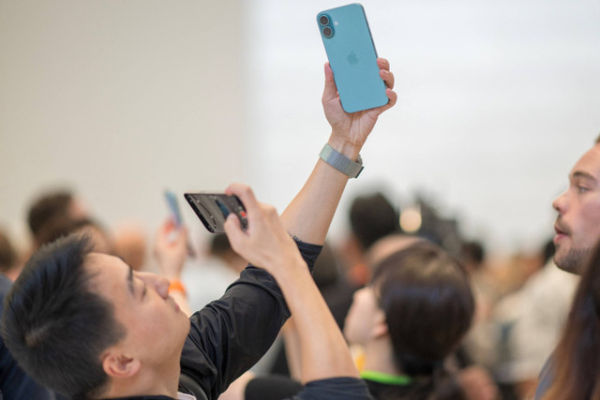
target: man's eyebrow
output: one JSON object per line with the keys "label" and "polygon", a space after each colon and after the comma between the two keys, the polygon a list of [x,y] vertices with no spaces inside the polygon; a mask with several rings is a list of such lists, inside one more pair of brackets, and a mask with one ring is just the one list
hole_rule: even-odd
{"label": "man's eyebrow", "polygon": [[134,295],[133,276],[133,270],[130,266],[129,268],[129,272],[127,278],[127,282],[128,288],[131,294]]}
{"label": "man's eyebrow", "polygon": [[598,180],[591,174],[587,172],[581,171],[575,171],[572,175],[573,178],[582,178],[591,180],[595,182]]}

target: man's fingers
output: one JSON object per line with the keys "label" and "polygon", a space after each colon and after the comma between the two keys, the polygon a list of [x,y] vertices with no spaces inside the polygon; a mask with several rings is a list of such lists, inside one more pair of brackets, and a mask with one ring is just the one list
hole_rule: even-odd
{"label": "man's fingers", "polygon": [[325,84],[323,94],[323,100],[326,101],[333,98],[337,97],[338,94],[332,71],[329,63],[325,63],[324,68],[325,80]]}
{"label": "man's fingers", "polygon": [[383,80],[385,84],[388,88],[393,89],[395,81],[394,74],[389,71],[382,69],[380,71],[380,76]]}
{"label": "man's fingers", "polygon": [[240,250],[243,246],[244,243],[247,238],[241,227],[241,224],[237,216],[232,212],[225,221],[224,225],[224,229],[233,249],[237,252],[241,254]]}
{"label": "man's fingers", "polygon": [[252,190],[249,186],[243,184],[237,183],[232,183],[224,192],[229,195],[237,195],[250,215],[252,215],[259,206],[255,196]]}
{"label": "man's fingers", "polygon": [[394,91],[390,89],[387,89],[386,91],[387,97],[388,95],[389,100],[388,104],[384,106],[384,111],[392,107],[396,104],[397,100],[397,93]]}
{"label": "man's fingers", "polygon": [[382,113],[395,105],[397,101],[397,93],[392,90],[388,88],[387,90],[386,88],[386,94],[389,100],[387,104],[383,106],[370,110],[366,112],[373,113],[372,115],[376,118],[377,117]]}
{"label": "man's fingers", "polygon": [[390,69],[390,64],[388,60],[384,58],[377,58],[377,64],[379,67],[381,69],[389,71]]}

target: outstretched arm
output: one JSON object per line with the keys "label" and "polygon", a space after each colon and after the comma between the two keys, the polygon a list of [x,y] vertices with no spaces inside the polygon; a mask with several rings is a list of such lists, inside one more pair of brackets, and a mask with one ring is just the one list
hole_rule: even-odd
{"label": "outstretched arm", "polygon": [[[348,179],[348,177],[323,161],[319,159],[306,183],[281,215],[281,219],[286,230],[291,234],[308,243],[323,244],[332,219]],[[386,105],[378,108],[348,114],[342,108],[333,77],[332,71],[328,64],[325,65],[325,84],[322,100],[325,115],[332,128],[328,143],[332,148],[352,160],[356,160],[362,147],[381,113],[390,108],[396,103],[397,95],[393,90],[394,78],[387,60],[380,58],[377,61],[380,68],[380,75],[388,88],[386,92],[390,102]]]}
{"label": "outstretched arm", "polygon": [[[248,220],[248,231],[239,230],[239,222],[232,214],[226,222],[226,229],[233,248],[252,264],[266,269],[269,273],[253,267],[247,268],[221,299],[210,304],[192,317],[192,327],[182,354],[182,372],[192,374],[212,396],[221,392],[264,353],[289,315],[281,290],[296,294],[293,288],[283,289],[284,285],[291,285],[308,273],[305,260],[312,262],[319,250],[318,244],[323,242],[348,178],[326,163],[319,160],[304,186],[279,218],[273,207],[258,205],[250,188],[232,186],[227,190],[227,194],[237,194],[247,208]],[[325,65],[325,87],[323,95],[323,105],[326,116],[332,128],[329,144],[335,150],[352,159],[356,159],[360,150],[380,114],[395,104],[397,95],[391,90],[394,80],[386,60],[378,59],[381,77],[387,85],[388,105],[379,108],[351,114],[346,113],[342,110],[330,67]],[[298,243],[303,249],[302,257],[288,233],[305,243]],[[318,345],[314,343],[307,345],[312,355]],[[232,245],[237,234],[240,238],[237,245]],[[334,361],[330,366],[337,367],[341,365]],[[253,258],[245,257],[251,250]],[[262,235],[265,231],[277,234]],[[308,286],[300,286],[312,293]],[[303,379],[312,379],[310,373]],[[323,375],[323,371],[317,368],[318,374]]]}
{"label": "outstretched arm", "polygon": [[232,215],[226,220],[225,228],[233,249],[250,262],[265,269],[273,275],[280,287],[290,310],[294,316],[300,345],[301,357],[301,381],[305,382],[337,377],[358,377],[358,372],[354,365],[344,339],[332,316],[295,244],[288,234],[273,207],[258,203],[250,189],[241,185],[232,185],[227,192],[239,196],[248,211],[248,231],[242,231],[237,217]]}

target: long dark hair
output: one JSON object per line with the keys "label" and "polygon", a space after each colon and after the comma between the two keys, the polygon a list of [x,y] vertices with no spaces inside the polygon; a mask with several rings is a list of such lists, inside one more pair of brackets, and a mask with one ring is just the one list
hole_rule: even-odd
{"label": "long dark hair", "polygon": [[594,250],[590,259],[583,271],[563,334],[555,351],[552,358],[552,366],[553,382],[543,398],[545,400],[600,400],[600,242]]}
{"label": "long dark hair", "polygon": [[457,347],[471,325],[475,307],[474,299],[467,274],[458,261],[436,245],[426,242],[420,242],[397,252],[384,259],[375,269],[373,277],[373,285],[378,295],[381,308],[385,314],[397,368],[405,374],[411,376],[415,382],[414,390],[408,398],[415,399],[463,399],[462,391],[456,381],[444,368],[444,361]]}

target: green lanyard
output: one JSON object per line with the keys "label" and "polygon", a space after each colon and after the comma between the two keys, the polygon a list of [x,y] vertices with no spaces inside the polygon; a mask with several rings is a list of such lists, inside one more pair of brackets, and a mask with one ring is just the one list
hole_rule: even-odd
{"label": "green lanyard", "polygon": [[384,384],[402,386],[406,386],[412,383],[412,379],[405,375],[393,375],[375,371],[365,370],[360,373],[361,378]]}

